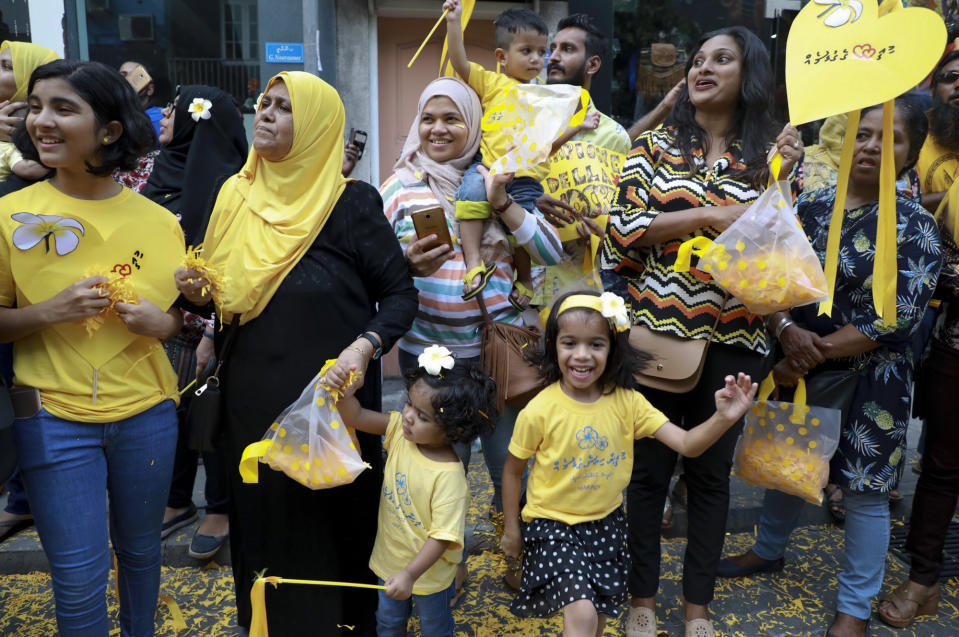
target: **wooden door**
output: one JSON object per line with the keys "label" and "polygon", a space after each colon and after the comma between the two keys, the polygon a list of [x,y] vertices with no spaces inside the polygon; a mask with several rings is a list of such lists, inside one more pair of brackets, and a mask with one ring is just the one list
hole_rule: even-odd
{"label": "wooden door", "polygon": [[[437,77],[446,25],[440,26],[411,68],[406,68],[409,61],[434,23],[434,19],[378,18],[378,25],[379,140],[380,160],[379,173],[381,182],[391,175],[393,166],[403,147],[416,111],[419,95],[428,83]],[[468,24],[464,39],[468,58],[490,69],[495,69],[495,41],[492,21],[474,19]]]}

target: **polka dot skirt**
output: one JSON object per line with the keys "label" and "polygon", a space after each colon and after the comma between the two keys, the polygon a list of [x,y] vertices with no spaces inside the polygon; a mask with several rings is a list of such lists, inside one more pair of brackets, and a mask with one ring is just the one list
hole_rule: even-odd
{"label": "polka dot skirt", "polygon": [[625,515],[621,507],[603,519],[572,525],[549,519],[536,519],[523,525],[524,550],[522,588],[511,605],[511,611],[519,617],[549,617],[570,603],[584,599],[592,600],[597,612],[616,617],[628,599],[626,582],[629,564]]}

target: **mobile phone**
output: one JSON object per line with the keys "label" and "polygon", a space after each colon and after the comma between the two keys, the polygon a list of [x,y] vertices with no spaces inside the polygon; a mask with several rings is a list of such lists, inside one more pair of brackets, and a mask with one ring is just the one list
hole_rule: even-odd
{"label": "mobile phone", "polygon": [[446,243],[452,251],[453,243],[449,231],[445,215],[442,208],[436,207],[415,211],[411,216],[418,239],[432,234],[436,235],[440,243]]}
{"label": "mobile phone", "polygon": [[126,78],[133,88],[138,93],[149,84],[153,80],[147,72],[145,68],[141,65],[137,65],[131,72],[126,75]]}
{"label": "mobile phone", "polygon": [[350,142],[358,148],[358,159],[362,157],[368,137],[367,132],[359,129],[351,128],[350,135]]}
{"label": "mobile phone", "polygon": [[14,386],[9,390],[11,403],[13,407],[14,417],[18,419],[31,418],[37,415],[41,408],[41,403],[39,390],[35,387],[19,386]]}

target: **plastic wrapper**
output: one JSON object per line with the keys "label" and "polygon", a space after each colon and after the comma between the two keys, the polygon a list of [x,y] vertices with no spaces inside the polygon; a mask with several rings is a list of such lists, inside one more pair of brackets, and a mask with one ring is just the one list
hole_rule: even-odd
{"label": "plastic wrapper", "polygon": [[759,392],[760,399],[746,413],[743,433],[735,448],[733,473],[749,484],[785,492],[815,504],[822,503],[822,491],[828,480],[830,459],[837,449],[842,417],[841,410],[805,405],[805,385],[800,379],[794,403],[768,400],[774,386],[771,373],[763,382]]}
{"label": "plastic wrapper", "polygon": [[312,379],[295,402],[285,409],[269,427],[261,441],[247,447],[241,462],[241,471],[244,481],[257,482],[255,465],[249,469],[249,461],[255,459],[286,475],[304,486],[314,490],[334,487],[350,483],[369,466],[360,456],[358,442],[353,431],[344,424],[339,416],[336,405],[340,392],[326,388],[319,380],[334,361],[328,361],[327,365]]}
{"label": "plastic wrapper", "polygon": [[746,306],[751,313],[762,315],[827,299],[827,282],[820,262],[793,211],[789,182],[777,182],[761,195],[745,212],[714,240],[699,236],[680,246],[675,267],[677,271],[689,271],[691,254],[699,255],[697,268],[713,277],[714,281]]}

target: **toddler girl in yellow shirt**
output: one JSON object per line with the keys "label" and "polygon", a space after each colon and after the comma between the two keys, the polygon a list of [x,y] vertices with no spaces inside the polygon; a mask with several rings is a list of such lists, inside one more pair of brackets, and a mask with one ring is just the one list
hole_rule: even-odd
{"label": "toddler girl in yellow shirt", "polygon": [[[640,394],[633,376],[649,360],[648,355],[633,348],[628,341],[629,317],[623,300],[615,294],[583,291],[564,295],[555,302],[547,322],[544,348],[530,356],[550,384],[526,406],[517,419],[504,469],[502,489],[505,524],[502,547],[507,556],[516,557],[524,550],[521,590],[510,607],[514,615],[544,617],[564,611],[564,636],[601,636],[607,615],[617,615],[629,597],[626,584],[628,564],[626,520],[622,507],[622,493],[631,478],[633,440],[650,435],[685,456],[696,457],[713,444],[749,407],[757,388],[748,375],[726,376],[724,387],[715,392],[716,412],[709,420],[687,431],[672,423]],[[535,457],[529,477],[521,524],[519,511],[522,472],[530,457]]]}
{"label": "toddler girl in yellow shirt", "polygon": [[[353,395],[361,382],[351,385],[337,405],[344,423],[358,430],[385,436],[387,456],[378,515],[378,530],[369,566],[387,588],[380,591],[376,616],[378,637],[406,637],[412,601],[416,603],[423,637],[452,637],[454,626],[449,604],[455,593],[454,578],[463,553],[468,490],[464,467],[451,445],[455,442],[469,443],[479,436],[490,435],[496,415],[496,383],[469,364],[455,364],[448,349],[433,345],[418,357],[419,367],[406,376],[408,398],[402,412],[380,413],[362,408]],[[330,379],[339,386],[344,379],[338,377]]]}

